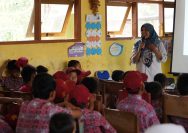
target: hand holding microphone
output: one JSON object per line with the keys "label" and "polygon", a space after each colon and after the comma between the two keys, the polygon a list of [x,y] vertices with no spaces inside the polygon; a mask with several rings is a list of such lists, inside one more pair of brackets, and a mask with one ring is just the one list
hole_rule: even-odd
{"label": "hand holding microphone", "polygon": [[142,41],[139,47],[139,50],[143,50],[145,47],[145,43],[142,37]]}

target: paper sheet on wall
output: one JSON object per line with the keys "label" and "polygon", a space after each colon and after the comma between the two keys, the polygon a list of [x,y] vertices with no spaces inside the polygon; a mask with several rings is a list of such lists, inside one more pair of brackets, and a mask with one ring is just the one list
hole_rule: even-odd
{"label": "paper sheet on wall", "polygon": [[99,14],[95,14],[97,15],[90,14],[92,15],[87,15],[86,18],[86,26],[85,24],[86,30],[86,35],[87,39],[86,44],[86,54],[87,56],[94,55],[100,55],[102,54],[101,43],[102,45],[101,40],[101,34],[102,36],[101,28],[102,16]]}

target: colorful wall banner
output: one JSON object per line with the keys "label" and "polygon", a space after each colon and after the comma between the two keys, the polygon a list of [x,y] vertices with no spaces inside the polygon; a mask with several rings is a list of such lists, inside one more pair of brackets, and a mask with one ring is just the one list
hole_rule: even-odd
{"label": "colorful wall banner", "polygon": [[80,42],[76,43],[68,48],[68,57],[82,57],[84,54],[84,43]]}
{"label": "colorful wall banner", "polygon": [[87,56],[94,55],[101,55],[102,53],[101,44],[102,44],[100,39],[101,39],[102,32],[101,31],[101,26],[102,16],[98,14],[95,15],[91,14],[92,15],[87,15],[86,18],[86,23],[85,28],[86,26],[86,35],[87,39],[86,44],[86,54]]}

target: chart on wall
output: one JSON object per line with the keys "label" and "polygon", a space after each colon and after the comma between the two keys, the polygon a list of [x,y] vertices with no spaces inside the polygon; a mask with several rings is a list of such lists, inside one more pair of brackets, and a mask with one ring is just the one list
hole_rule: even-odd
{"label": "chart on wall", "polygon": [[93,15],[95,14],[91,14],[86,16],[86,26],[85,24],[86,30],[86,35],[87,39],[86,44],[86,54],[87,56],[96,55],[100,55],[102,54],[101,41],[101,34],[102,36],[101,28],[102,16],[99,14]]}

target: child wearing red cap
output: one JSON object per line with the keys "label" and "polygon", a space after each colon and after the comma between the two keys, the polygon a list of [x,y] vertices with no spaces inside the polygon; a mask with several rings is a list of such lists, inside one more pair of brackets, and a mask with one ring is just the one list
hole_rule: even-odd
{"label": "child wearing red cap", "polygon": [[56,93],[55,88],[56,88],[56,84],[54,78],[50,75],[46,73],[42,73],[35,76],[32,86],[32,93],[34,98],[30,101],[25,101],[22,105],[20,109],[16,130],[16,132],[21,133],[26,133],[24,132],[31,133],[49,133],[49,123],[52,116],[53,115],[57,113],[66,113],[71,115],[75,118],[79,118],[81,115],[81,110],[77,110],[65,108],[54,104],[53,102],[55,98]]}
{"label": "child wearing red cap", "polygon": [[86,87],[82,85],[77,85],[77,86],[70,94],[71,103],[75,104],[74,105],[79,107],[82,108],[82,114],[81,121],[83,121],[84,125],[84,132],[87,133],[102,133],[103,130],[106,133],[116,133],[116,131],[108,122],[99,112],[95,111],[92,111],[94,110],[90,108],[92,107],[87,107],[92,103],[94,103],[94,99],[92,95]]}
{"label": "child wearing red cap", "polygon": [[117,104],[117,109],[129,112],[135,113],[137,116],[139,120],[139,123],[140,133],[143,133],[145,130],[146,129],[152,125],[157,124],[159,124],[159,121],[154,110],[152,106],[144,100],[143,100],[141,96],[144,90],[144,84],[143,82],[144,80],[140,72],[136,71],[129,71],[125,76],[123,81],[126,89],[128,93],[128,97],[127,97],[121,101]]}
{"label": "child wearing red cap", "polygon": [[[20,77],[20,68],[17,64],[17,60],[6,60],[2,65],[0,68],[0,83],[3,88],[3,89],[11,91],[18,91],[19,89],[22,85],[23,84],[22,77]],[[6,76],[3,76],[3,72],[5,71],[6,68]]]}
{"label": "child wearing red cap", "polygon": [[89,76],[91,73],[90,71],[83,71],[81,65],[81,63],[77,60],[70,60],[68,63],[68,67],[73,67],[81,71],[81,72],[78,76],[78,82],[79,82],[85,77]]}
{"label": "child wearing red cap", "polygon": [[66,70],[67,78],[70,80],[74,81],[75,83],[79,83],[78,78],[81,73],[82,72],[78,69],[73,67],[68,67]]}

